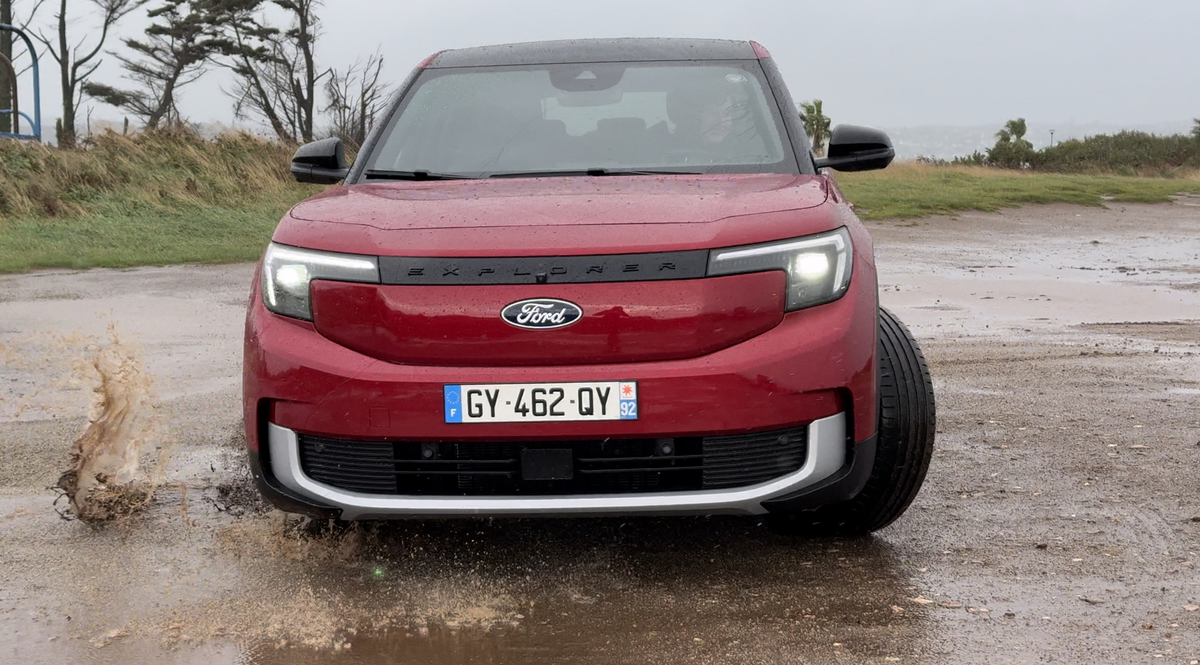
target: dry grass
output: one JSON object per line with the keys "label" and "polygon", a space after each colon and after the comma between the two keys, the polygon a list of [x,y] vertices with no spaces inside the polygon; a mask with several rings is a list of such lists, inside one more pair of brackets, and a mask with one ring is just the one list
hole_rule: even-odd
{"label": "dry grass", "polygon": [[293,200],[311,192],[294,182],[287,169],[293,148],[243,134],[206,140],[187,133],[146,133],[127,137],[109,132],[95,138],[91,146],[83,150],[60,150],[31,142],[0,140],[0,218],[35,217],[70,217],[117,210],[134,211],[161,208],[169,209],[236,206],[243,203],[270,200]]}
{"label": "dry grass", "polygon": [[321,188],[296,183],[287,169],[294,148],[243,134],[206,140],[188,133],[145,133],[126,137],[110,132],[96,137],[85,150],[60,150],[35,143],[0,139],[0,273],[43,267],[119,267],[150,264],[242,261],[257,258],[281,215],[293,204],[317,192]]}

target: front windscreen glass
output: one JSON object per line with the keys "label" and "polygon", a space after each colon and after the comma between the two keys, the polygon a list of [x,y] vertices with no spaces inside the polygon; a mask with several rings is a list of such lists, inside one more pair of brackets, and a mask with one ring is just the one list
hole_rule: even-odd
{"label": "front windscreen glass", "polygon": [[439,174],[444,176],[485,177],[526,174],[543,175],[635,171],[695,173],[797,173],[798,167],[758,61],[700,62],[605,63],[436,69],[422,71],[367,163],[368,176],[386,177],[386,172]]}

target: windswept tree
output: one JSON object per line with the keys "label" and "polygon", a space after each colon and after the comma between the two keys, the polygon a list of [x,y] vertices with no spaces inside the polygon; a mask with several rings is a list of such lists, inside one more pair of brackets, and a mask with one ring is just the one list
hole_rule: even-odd
{"label": "windswept tree", "polygon": [[800,116],[803,126],[813,145],[813,153],[819,157],[824,157],[826,147],[831,135],[831,121],[829,117],[824,115],[822,109],[822,100],[816,99],[810,102],[802,102]]}
{"label": "windswept tree", "polygon": [[328,134],[339,137],[355,151],[365,142],[367,132],[381,111],[386,100],[387,86],[380,82],[384,57],[377,52],[364,61],[359,60],[344,71],[331,70],[325,84],[327,104],[323,110],[330,116],[332,122]]}
{"label": "windswept tree", "polygon": [[[260,118],[270,126],[280,140],[291,142],[313,141],[318,85],[330,72],[317,68],[315,49],[319,33],[319,20],[315,12],[321,0],[210,0],[218,11],[218,22],[224,33],[220,49],[237,80],[231,93],[235,100],[235,111],[239,118]],[[283,10],[289,18],[289,27],[282,30],[269,25],[261,9],[269,3]]]}
{"label": "windswept tree", "polygon": [[1194,121],[1194,127],[1192,131],[1193,137],[1198,141],[1200,141],[1200,118],[1196,118]]}
{"label": "windswept tree", "polygon": [[1027,132],[1027,125],[1024,118],[1019,118],[1005,122],[1005,126],[996,133],[996,137],[999,142],[1006,143],[1014,143],[1032,148],[1032,144],[1025,140],[1024,137]]}
{"label": "windswept tree", "polygon": [[164,4],[150,11],[147,16],[157,21],[145,29],[146,40],[127,39],[123,42],[135,57],[117,56],[126,72],[125,78],[137,84],[137,89],[127,90],[100,83],[87,82],[83,86],[84,93],[111,105],[119,107],[142,119],[146,128],[152,130],[164,125],[178,124],[181,120],[178,108],[178,90],[201,76],[217,44],[211,19],[203,0],[165,0]]}
{"label": "windswept tree", "polygon": [[989,165],[1001,168],[1009,168],[1017,169],[1029,167],[1037,154],[1031,143],[1024,138],[1027,131],[1027,125],[1024,118],[1018,118],[1007,122],[996,134],[997,141],[993,148],[987,151],[987,161]]}
{"label": "windswept tree", "polygon": [[[55,34],[49,37],[39,31],[36,36],[46,47],[47,51],[59,66],[61,92],[63,108],[57,131],[57,140],[60,147],[71,148],[76,145],[76,118],[83,94],[82,86],[95,72],[101,63],[100,55],[110,32],[119,21],[130,13],[144,6],[150,0],[92,0],[70,3],[66,0],[58,0],[58,11],[54,19]],[[81,3],[98,11],[99,28],[92,31],[93,39],[82,38],[72,46],[68,33],[70,28],[79,29],[68,10],[70,6],[77,9]]]}

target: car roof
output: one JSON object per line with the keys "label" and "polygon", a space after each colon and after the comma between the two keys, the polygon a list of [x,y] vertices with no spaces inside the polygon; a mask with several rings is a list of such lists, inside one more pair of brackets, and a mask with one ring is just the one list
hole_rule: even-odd
{"label": "car roof", "polygon": [[440,68],[571,63],[699,60],[725,60],[758,59],[753,46],[749,41],[706,39],[653,38],[619,38],[615,39],[586,39],[531,42],[495,45],[442,51],[431,58],[425,68]]}

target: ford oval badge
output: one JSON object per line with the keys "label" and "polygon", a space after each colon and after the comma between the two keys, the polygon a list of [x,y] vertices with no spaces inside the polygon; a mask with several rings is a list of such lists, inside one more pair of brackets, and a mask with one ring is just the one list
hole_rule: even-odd
{"label": "ford oval badge", "polygon": [[581,308],[570,302],[554,299],[530,299],[512,303],[503,309],[501,315],[505,322],[519,328],[539,330],[554,329],[568,326],[578,321],[582,316]]}

